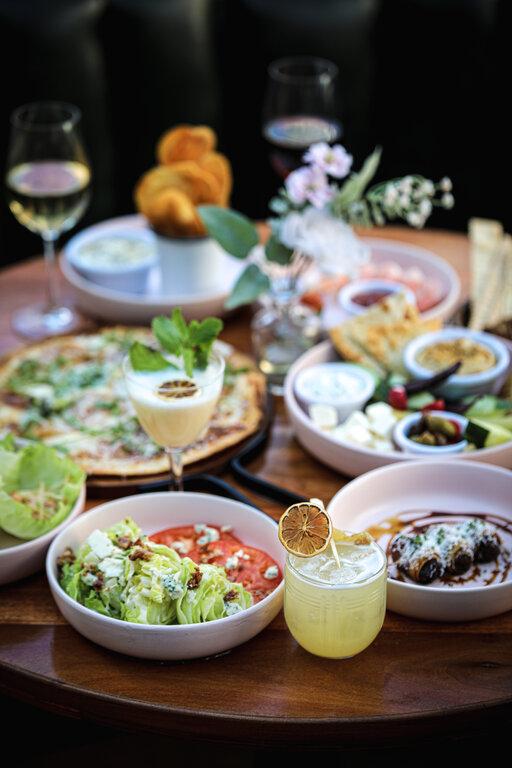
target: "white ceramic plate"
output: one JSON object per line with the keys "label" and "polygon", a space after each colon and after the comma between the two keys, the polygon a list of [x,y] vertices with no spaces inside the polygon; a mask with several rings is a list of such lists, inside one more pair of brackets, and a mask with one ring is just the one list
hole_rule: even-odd
{"label": "white ceramic plate", "polygon": [[[378,451],[335,439],[317,427],[299,405],[294,392],[294,379],[299,372],[315,364],[338,359],[335,351],[330,341],[324,341],[309,350],[298,359],[290,369],[286,378],[284,388],[284,399],[290,421],[295,435],[304,448],[316,458],[341,473],[353,477],[385,465],[412,459],[425,461],[423,456],[394,451]],[[479,461],[512,469],[512,441],[501,445],[450,457],[446,456],[445,461],[451,461],[455,459],[473,462]]]}
{"label": "white ceramic plate", "polygon": [[[493,513],[512,521],[512,473],[504,469],[474,462],[470,463],[459,460],[447,462],[443,459],[396,464],[373,471],[349,483],[335,495],[327,507],[336,527],[357,531],[365,529],[394,515],[408,510],[419,509],[466,513]],[[388,579],[387,608],[402,614],[421,619],[440,621],[465,621],[489,617],[512,609],[512,580],[486,586],[455,588],[425,586]]]}
{"label": "white ceramic plate", "polygon": [[[150,274],[146,292],[142,294],[118,291],[100,286],[88,280],[77,272],[66,257],[66,251],[73,246],[72,238],[65,247],[60,263],[62,271],[67,282],[72,288],[76,306],[86,314],[111,322],[149,323],[156,314],[168,313],[174,306],[181,306],[186,317],[200,319],[209,315],[222,315],[226,313],[224,303],[234,283],[245,266],[244,262],[225,255],[223,267],[218,277],[218,289],[206,293],[165,295],[160,292],[159,267],[155,267]],[[144,217],[137,215],[129,215],[101,222],[79,233],[77,237],[105,235],[126,234],[148,229]]]}
{"label": "white ceramic plate", "polygon": [[169,527],[202,523],[218,525],[233,525],[233,531],[245,544],[265,550],[283,569],[284,565],[284,550],[278,540],[276,523],[268,516],[242,503],[211,495],[196,493],[156,493],[130,496],[103,504],[78,519],[56,538],[48,551],[46,569],[51,591],[60,611],[75,629],[89,639],[114,651],[143,658],[165,660],[186,659],[209,656],[223,652],[249,640],[261,631],[279,613],[283,598],[283,581],[273,592],[260,602],[233,616],[201,624],[161,626],[133,624],[101,615],[83,606],[69,597],[58,585],[56,559],[68,546],[74,550],[79,547],[93,530],[106,528],[130,515],[147,535]]}
{"label": "white ceramic plate", "polygon": [[[459,278],[453,267],[440,257],[428,250],[414,245],[397,241],[369,237],[362,240],[371,248],[371,262],[382,263],[388,261],[394,261],[404,268],[418,267],[424,272],[427,281],[432,280],[439,283],[443,297],[440,302],[430,309],[422,313],[422,317],[426,320],[436,319],[447,320],[459,306],[461,288]],[[322,320],[324,328],[331,328],[348,317],[338,300],[328,303],[322,314]]]}
{"label": "white ceramic plate", "polygon": [[[23,542],[0,531],[0,539],[2,546],[0,550],[0,585],[12,582],[26,577],[35,573],[43,567],[45,556],[52,539],[58,535],[69,523],[81,513],[84,507],[86,493],[85,483],[70,513],[61,524],[47,533],[35,539]],[[12,546],[8,545],[12,541]]]}

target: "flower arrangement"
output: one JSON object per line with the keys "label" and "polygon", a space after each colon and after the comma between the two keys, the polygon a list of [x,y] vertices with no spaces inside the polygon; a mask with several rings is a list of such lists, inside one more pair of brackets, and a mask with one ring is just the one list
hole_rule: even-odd
{"label": "flower arrangement", "polygon": [[[381,148],[376,148],[357,172],[352,171],[353,158],[342,145],[331,146],[325,143],[318,143],[311,146],[303,157],[305,165],[290,173],[283,186],[268,205],[274,215],[269,221],[271,232],[264,249],[264,259],[272,265],[288,266],[299,252],[314,260],[323,271],[353,272],[365,257],[351,226],[355,225],[368,227],[399,219],[416,228],[422,228],[435,207],[450,209],[454,204],[451,180],[445,177],[436,183],[420,175],[410,175],[370,185],[380,164]],[[208,232],[227,252],[240,259],[246,259],[260,241],[257,229],[246,217],[235,211],[215,206],[201,206],[199,213]],[[225,306],[231,308],[250,302],[270,289],[270,280],[262,266],[252,259],[236,283]]]}

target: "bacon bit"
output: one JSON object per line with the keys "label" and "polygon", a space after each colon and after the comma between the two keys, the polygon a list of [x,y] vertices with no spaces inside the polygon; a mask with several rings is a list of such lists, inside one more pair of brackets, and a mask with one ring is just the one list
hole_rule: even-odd
{"label": "bacon bit", "polygon": [[134,543],[133,541],[133,546],[136,546],[145,547],[145,542],[140,538],[138,538]]}
{"label": "bacon bit", "polygon": [[120,536],[117,540],[117,546],[124,550],[129,549],[132,545],[133,544],[131,540],[128,536]]}
{"label": "bacon bit", "polygon": [[235,590],[229,590],[224,597],[224,601],[229,601],[227,602],[234,600],[238,595],[237,591]]}
{"label": "bacon bit", "polygon": [[135,561],[139,559],[147,561],[152,558],[152,554],[149,550],[139,547],[129,554],[129,560]]}
{"label": "bacon bit", "polygon": [[28,406],[30,404],[30,400],[27,396],[20,394],[12,392],[6,391],[0,392],[0,399],[7,405],[15,407],[19,407],[23,408]]}
{"label": "bacon bit", "polygon": [[103,574],[100,572],[98,572],[97,578],[95,582],[92,585],[93,589],[97,590],[95,591],[100,591],[102,588],[104,583],[103,580]]}
{"label": "bacon bit", "polygon": [[197,589],[202,578],[202,572],[197,568],[189,579],[186,586],[190,589]]}
{"label": "bacon bit", "polygon": [[57,559],[57,568],[62,569],[65,564],[71,564],[76,560],[75,555],[70,548],[66,548],[63,552]]}

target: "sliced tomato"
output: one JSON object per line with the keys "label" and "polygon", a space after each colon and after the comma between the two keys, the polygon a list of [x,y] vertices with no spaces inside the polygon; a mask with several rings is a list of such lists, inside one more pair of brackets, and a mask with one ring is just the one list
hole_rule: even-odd
{"label": "sliced tomato", "polygon": [[[282,579],[282,574],[280,569],[270,556],[261,550],[245,545],[235,536],[231,532],[223,531],[219,527],[208,524],[208,527],[215,528],[219,533],[219,540],[198,546],[197,541],[204,533],[195,531],[195,526],[172,527],[149,536],[153,541],[170,546],[177,542],[183,544],[183,551],[177,550],[182,557],[188,557],[197,563],[206,563],[225,567],[229,558],[237,557],[237,567],[225,570],[229,581],[241,583],[252,595],[254,602],[258,602],[272,592]],[[277,566],[278,574],[275,579],[267,579],[264,574],[271,566]]]}

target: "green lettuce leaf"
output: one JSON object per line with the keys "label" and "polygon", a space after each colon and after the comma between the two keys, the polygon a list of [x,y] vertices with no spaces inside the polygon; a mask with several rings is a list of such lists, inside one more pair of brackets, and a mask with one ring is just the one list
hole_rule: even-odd
{"label": "green lettuce leaf", "polygon": [[57,526],[66,518],[75,502],[85,479],[85,473],[69,459],[58,454],[53,448],[40,444],[26,446],[18,452],[6,451],[0,448],[0,528],[12,535],[25,540],[30,540],[43,535]]}

